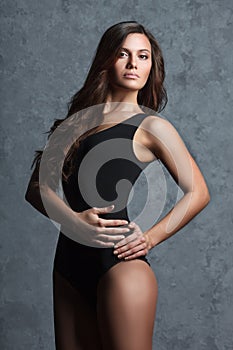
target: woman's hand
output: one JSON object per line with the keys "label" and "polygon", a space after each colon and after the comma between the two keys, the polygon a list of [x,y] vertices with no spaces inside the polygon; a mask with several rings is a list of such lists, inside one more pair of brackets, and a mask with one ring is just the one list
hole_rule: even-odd
{"label": "woman's hand", "polygon": [[[93,247],[105,247],[103,248],[113,247],[116,242],[125,238],[124,232],[125,233],[131,232],[129,228],[123,226],[128,224],[127,220],[114,219],[116,220],[108,219],[102,219],[97,215],[107,213],[113,210],[114,206],[99,208],[91,208],[82,212],[75,212],[65,203],[63,199],[58,196],[55,191],[48,186],[39,186],[39,167],[37,166],[34,170],[28,186],[25,198],[33,207],[50,219],[60,224],[61,226],[61,232],[68,237],[76,242]],[[117,227],[115,226],[121,226],[123,227]]]}
{"label": "woman's hand", "polygon": [[127,227],[117,227],[115,226],[127,225],[129,221],[118,219],[104,219],[99,217],[99,214],[105,214],[113,210],[114,206],[107,207],[101,208],[94,207],[86,210],[82,212],[77,213],[77,217],[80,219],[78,223],[78,234],[76,239],[80,243],[90,246],[95,247],[114,247],[115,243],[125,238],[124,233],[130,232],[130,229]]}
{"label": "woman's hand", "polygon": [[126,260],[129,260],[134,259],[140,256],[145,256],[152,247],[152,245],[148,235],[146,233],[142,233],[141,229],[140,228],[136,223],[132,222],[128,225],[128,227],[133,229],[133,233],[131,234],[126,238],[117,243],[114,247],[114,254],[118,256],[118,258],[122,258]]}

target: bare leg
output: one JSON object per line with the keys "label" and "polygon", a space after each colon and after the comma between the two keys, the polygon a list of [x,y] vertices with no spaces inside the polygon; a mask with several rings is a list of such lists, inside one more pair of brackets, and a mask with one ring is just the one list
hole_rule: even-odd
{"label": "bare leg", "polygon": [[152,270],[146,262],[138,259],[129,261],[121,262],[111,268],[102,278],[98,286],[98,296],[97,315],[99,323],[102,341],[104,350],[152,350],[152,342],[153,330],[155,318],[158,289],[156,278]]}
{"label": "bare leg", "polygon": [[92,309],[89,306],[80,293],[65,279],[55,270],[53,272],[53,292],[54,314],[54,326],[55,336],[56,350],[94,350],[92,349],[102,350],[100,337],[98,329],[96,312]]}

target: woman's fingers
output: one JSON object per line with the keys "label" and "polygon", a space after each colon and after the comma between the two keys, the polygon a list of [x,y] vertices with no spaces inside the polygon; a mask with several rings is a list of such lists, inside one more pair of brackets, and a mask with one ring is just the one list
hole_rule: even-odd
{"label": "woman's fingers", "polygon": [[[141,244],[145,244],[145,239],[142,235],[142,237],[136,239],[128,243],[127,243],[123,246],[121,246],[117,248],[115,247],[119,244],[116,244],[114,248],[115,248],[114,253],[115,254],[120,254],[124,253],[128,251],[131,251],[135,252],[135,248],[137,250]],[[123,240],[127,240],[127,238]],[[133,250],[134,248],[134,251]]]}
{"label": "woman's fingers", "polygon": [[135,241],[138,237],[139,236],[135,233],[133,233],[131,234],[122,240],[118,242],[115,246],[115,249],[119,250],[119,248],[126,249],[127,249],[128,245],[130,242],[134,242],[135,244]]}
{"label": "woman's fingers", "polygon": [[102,241],[107,242],[111,242],[113,243],[120,240],[124,239],[124,236],[123,235],[119,235],[111,236],[103,234],[98,234],[98,240],[100,239]]}
{"label": "woman's fingers", "polygon": [[[110,226],[114,226],[127,225],[128,223],[128,221],[127,220],[119,219],[104,219],[99,217],[98,220],[98,225],[102,227]],[[92,208],[94,213],[98,215],[98,214],[102,214],[107,213],[113,210],[114,206],[113,204],[112,206],[101,208],[94,207]]]}
{"label": "woman's fingers", "polygon": [[[116,234],[120,235],[119,234],[123,235],[122,234],[130,232],[130,229],[126,227],[108,227],[110,228],[106,227],[102,227],[104,228],[96,228],[96,232],[112,235]],[[125,238],[125,236],[122,237]]]}
{"label": "woman's fingers", "polygon": [[136,258],[140,256],[145,256],[148,252],[148,250],[147,249],[143,249],[139,251],[138,251],[135,253],[134,254],[123,257],[121,257],[125,259],[123,260],[131,260]]}
{"label": "woman's fingers", "polygon": [[[119,247],[115,252],[114,250],[114,254],[116,254],[118,258],[123,258],[126,260],[135,258],[139,256],[143,256],[147,254],[148,252],[147,244],[146,243],[144,238],[135,241],[131,243],[124,247],[119,249]],[[133,243],[135,244],[133,245],[132,243]]]}
{"label": "woman's fingers", "polygon": [[[109,234],[122,233],[128,232],[131,230],[126,227],[121,227],[116,230],[112,229],[113,227],[118,226],[123,226],[128,224],[128,221],[124,219],[105,219],[98,217],[96,224],[100,227],[111,227],[111,230],[107,230]],[[92,210],[92,213],[97,214],[95,215],[106,213],[111,211],[114,207],[114,205],[112,206],[101,208],[94,207],[90,210]]]}
{"label": "woman's fingers", "polygon": [[114,243],[112,242],[105,242],[97,240],[93,240],[94,244],[99,247],[106,248],[112,248],[114,247]]}
{"label": "woman's fingers", "polygon": [[99,226],[114,226],[127,225],[128,223],[128,221],[127,220],[115,219],[105,219],[99,218],[98,222]]}
{"label": "woman's fingers", "polygon": [[99,207],[93,207],[92,210],[95,214],[102,214],[110,212],[114,209],[114,205],[113,205],[106,207],[101,207],[103,208]]}
{"label": "woman's fingers", "polygon": [[[121,241],[116,244],[115,247],[116,248],[124,247],[129,243],[132,241],[134,241],[139,238],[144,236],[139,226],[133,222],[132,222],[127,226],[132,229],[133,229],[133,233],[131,234],[127,237]],[[126,247],[125,249],[127,249]]]}
{"label": "woman's fingers", "polygon": [[118,256],[117,257],[121,259],[122,258],[126,260],[133,259],[140,256],[145,256],[148,252],[149,248],[148,246],[148,242],[142,232],[139,226],[134,223],[130,223],[129,227],[134,227],[134,229],[133,233],[121,241],[117,243],[114,247],[114,254]]}
{"label": "woman's fingers", "polygon": [[[125,239],[125,234],[130,232],[130,228],[127,227],[128,221],[124,219],[125,220],[119,219],[102,219],[97,214],[110,212],[113,208],[112,206],[110,207],[100,208],[94,207],[86,210],[82,212],[77,213],[78,217],[87,225],[87,229],[86,226],[83,231],[83,237],[81,237],[81,242],[86,242],[87,245],[95,246],[100,247],[111,247],[113,248],[116,243]],[[89,229],[89,225],[91,225]],[[80,229],[79,234],[80,236]]]}

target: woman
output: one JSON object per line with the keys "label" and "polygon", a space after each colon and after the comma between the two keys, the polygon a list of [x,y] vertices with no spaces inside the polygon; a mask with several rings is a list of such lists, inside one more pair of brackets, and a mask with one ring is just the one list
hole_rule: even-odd
{"label": "woman", "polygon": [[[156,278],[146,258],[148,251],[175,233],[185,225],[207,205],[210,197],[205,181],[198,167],[172,124],[149,111],[153,110],[157,112],[163,109],[167,102],[167,98],[163,83],[165,76],[162,53],[157,42],[151,33],[135,21],[118,23],[107,30],[101,39],[84,85],[73,97],[66,118],[55,122],[50,131],[50,152],[42,163],[44,152],[39,152],[35,160],[36,165],[26,193],[26,199],[40,212],[61,224],[61,228],[54,261],[53,277],[54,315],[56,349],[61,350],[65,349],[74,350],[82,349],[147,350],[152,349],[152,339],[158,290]],[[126,178],[133,184],[143,169],[154,160],[160,160],[165,166],[183,191],[184,195],[167,215],[145,232],[134,222],[129,220],[127,213],[127,201],[129,194],[129,187],[119,181]],[[61,135],[70,136],[66,131],[74,130],[77,124],[79,128],[78,137],[61,148],[61,160],[57,155],[61,140]],[[61,199],[55,191],[59,176],[54,180],[62,168],[62,181],[65,199]],[[103,163],[97,173],[95,167],[99,165],[99,159]],[[53,164],[53,171],[48,171],[48,165]],[[113,207],[101,203],[115,204]],[[39,181],[39,172],[43,180]],[[67,122],[66,128],[61,127]],[[92,184],[96,184],[94,191]]]}

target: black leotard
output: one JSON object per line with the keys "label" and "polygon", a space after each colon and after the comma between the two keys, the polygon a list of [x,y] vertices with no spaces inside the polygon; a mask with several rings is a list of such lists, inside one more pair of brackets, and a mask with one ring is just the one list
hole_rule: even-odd
{"label": "black leotard", "polygon": [[[103,207],[115,204],[114,210],[106,214],[99,215],[100,217],[110,219],[110,218],[125,219],[129,221],[127,210],[127,203],[130,191],[133,185],[140,174],[150,162],[142,162],[137,159],[134,153],[132,145],[134,135],[139,125],[147,115],[144,113],[138,113],[120,123],[91,135],[87,136],[80,144],[77,154],[77,160],[75,170],[69,178],[68,182],[63,182],[63,188],[66,199],[73,210],[79,212],[94,207]],[[85,296],[92,306],[96,307],[96,296],[97,286],[100,279],[106,271],[119,262],[123,260],[118,258],[113,253],[114,248],[99,248],[80,244],[74,241],[60,231],[54,261],[54,268]],[[137,258],[143,260],[150,265],[145,256]]]}

